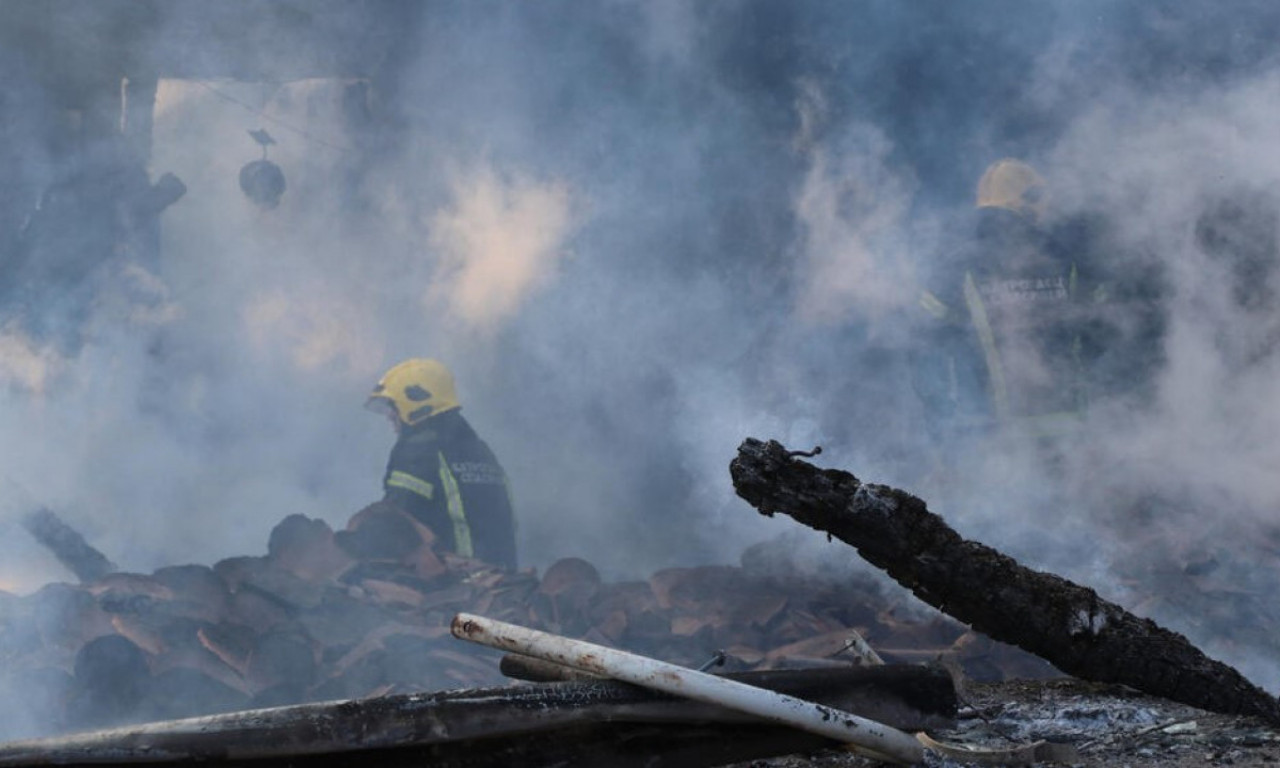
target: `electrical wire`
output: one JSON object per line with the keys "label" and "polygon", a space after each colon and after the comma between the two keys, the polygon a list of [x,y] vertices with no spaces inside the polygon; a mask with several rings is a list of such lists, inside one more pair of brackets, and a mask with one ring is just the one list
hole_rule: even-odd
{"label": "electrical wire", "polygon": [[333,143],[320,138],[302,129],[266,114],[264,110],[259,109],[216,88],[207,82],[199,80],[192,81],[220,98],[237,105],[253,113],[265,121],[297,134],[308,141],[335,151],[351,153],[356,151],[354,148]]}

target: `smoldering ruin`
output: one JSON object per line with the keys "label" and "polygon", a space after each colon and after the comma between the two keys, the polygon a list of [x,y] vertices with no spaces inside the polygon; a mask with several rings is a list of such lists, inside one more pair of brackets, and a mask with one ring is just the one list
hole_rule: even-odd
{"label": "smoldering ruin", "polygon": [[[1265,3],[1011,2],[547,2],[0,0],[0,380],[0,718],[11,764],[84,760],[162,735],[172,760],[229,759],[228,743],[294,744],[286,759],[341,762],[340,749],[376,749],[388,762],[479,760],[476,744],[395,740],[414,721],[476,735],[484,722],[508,724],[484,754],[493,763],[713,765],[827,749],[830,739],[788,726],[747,726],[714,704],[665,699],[554,664],[517,693],[506,689],[528,664],[452,637],[454,615],[475,615],[758,684],[945,741],[1005,749],[998,759],[1097,762],[1270,756],[1277,676],[1277,364],[1280,154],[1273,149],[1278,12]],[[359,407],[381,370],[416,355],[444,359],[457,374],[464,410],[504,463],[516,504],[520,569],[507,570],[445,551],[426,530],[377,503],[391,435]],[[979,439],[964,409],[999,389],[955,361],[991,364],[990,347],[960,352],[947,312],[981,295],[1001,322],[998,297],[1045,295],[1078,295],[1069,355],[1089,382],[1070,391],[1074,431],[1068,439]],[[848,472],[925,503],[944,523],[925,538],[965,543],[949,554],[894,549],[884,562],[782,516],[757,516],[726,467],[749,436],[822,453],[784,466]],[[1053,611],[1009,587],[976,609],[957,585],[913,582],[924,571],[975,574],[955,552],[977,548],[1091,592],[1093,613],[1160,632],[1098,648],[1047,630]],[[1070,282],[1013,282],[984,294],[996,261],[982,259],[980,177],[1003,158],[1035,170],[1036,246],[1071,265]],[[1145,679],[1128,679],[1154,638],[1188,651]],[[328,702],[346,702],[334,731],[297,730]],[[527,719],[518,697],[553,693],[547,720]],[[224,735],[198,746],[177,723],[190,716]],[[1009,392],[1045,373],[1006,358]],[[814,689],[823,671],[850,676],[847,690]],[[385,740],[343,741],[352,722]],[[845,503],[831,496],[819,517],[837,521]],[[772,477],[768,494],[796,491]]]}

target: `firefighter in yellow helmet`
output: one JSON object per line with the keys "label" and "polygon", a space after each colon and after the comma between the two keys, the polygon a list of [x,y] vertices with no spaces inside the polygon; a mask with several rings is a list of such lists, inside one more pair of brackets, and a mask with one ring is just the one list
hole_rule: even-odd
{"label": "firefighter in yellow helmet", "polygon": [[1096,269],[1082,269],[1076,249],[1056,247],[1045,222],[1049,199],[1045,179],[1026,162],[1005,157],[989,166],[977,184],[974,232],[935,274],[933,284],[919,296],[927,330],[913,375],[934,437],[949,439],[996,431],[1013,432],[1051,440],[1076,430],[1087,401],[1086,361],[1090,353],[1091,317],[1106,298],[1106,285],[1096,280]]}
{"label": "firefighter in yellow helmet", "polygon": [[515,523],[506,473],[489,447],[463,417],[451,371],[437,360],[413,357],[388,369],[370,393],[365,407],[388,416],[398,435],[389,458],[384,479],[385,501],[395,504],[432,530],[444,547],[462,556],[472,557],[512,569],[516,568]]}

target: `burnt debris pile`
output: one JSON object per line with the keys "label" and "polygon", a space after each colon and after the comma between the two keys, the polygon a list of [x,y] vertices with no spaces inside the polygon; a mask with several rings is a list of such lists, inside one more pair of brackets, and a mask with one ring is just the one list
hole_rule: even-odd
{"label": "burnt debris pile", "polygon": [[[747,550],[740,564],[663,569],[645,580],[609,582],[586,559],[564,558],[544,570],[509,571],[434,549],[431,533],[394,509],[377,503],[357,513],[344,530],[334,531],[326,522],[293,514],[271,532],[266,555],[229,558],[214,564],[164,567],[150,574],[113,572],[78,584],[55,583],[27,596],[0,593],[0,678],[10,693],[40,691],[23,697],[39,722],[58,732],[283,705],[507,683],[495,653],[450,638],[449,623],[458,612],[469,612],[694,667],[715,666],[720,672],[819,667],[845,668],[862,663],[856,638],[864,637],[888,663],[949,659],[977,679],[1057,676],[1054,669],[1039,659],[976,634],[941,613],[903,610],[902,602],[875,579],[842,583],[800,572],[783,544],[765,543]],[[103,559],[76,537],[77,546],[59,557]]]}

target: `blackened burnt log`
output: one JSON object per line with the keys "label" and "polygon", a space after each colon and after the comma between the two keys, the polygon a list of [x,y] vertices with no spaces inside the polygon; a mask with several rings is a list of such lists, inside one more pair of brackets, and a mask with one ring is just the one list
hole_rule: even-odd
{"label": "blackened burnt log", "polygon": [[87,543],[81,535],[48,508],[42,508],[24,517],[22,522],[27,531],[40,543],[51,550],[54,556],[84,584],[92,583],[117,570],[116,566],[101,552]]}
{"label": "blackened burnt log", "polygon": [[737,494],[767,516],[779,512],[852,545],[864,559],[882,569],[922,600],[995,639],[1015,645],[1052,663],[1060,670],[1083,679],[1121,684],[1210,711],[1257,716],[1271,723],[1280,723],[1280,703],[1229,666],[1209,658],[1183,637],[1099,597],[1094,591],[1051,574],[1035,571],[985,545],[962,538],[918,498],[891,487],[863,483],[848,472],[819,468],[800,460],[775,441],[744,440],[729,468]]}

